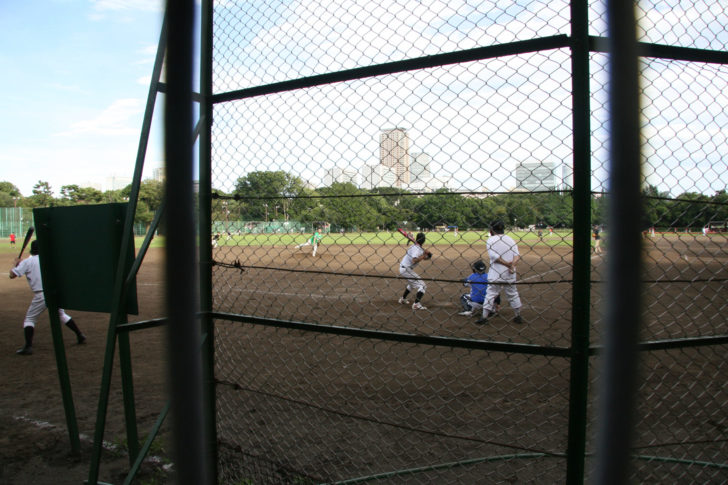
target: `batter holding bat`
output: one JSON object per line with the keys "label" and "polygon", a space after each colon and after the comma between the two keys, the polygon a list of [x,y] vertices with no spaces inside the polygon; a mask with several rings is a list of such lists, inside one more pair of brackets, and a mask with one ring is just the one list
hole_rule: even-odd
{"label": "batter holding bat", "polygon": [[[29,285],[33,293],[33,298],[27,311],[24,322],[24,329],[25,345],[15,353],[21,355],[30,355],[34,352],[32,345],[35,325],[38,317],[46,308],[46,304],[44,296],[40,269],[38,244],[36,239],[30,245],[30,256],[21,261],[23,251],[33,232],[31,227],[29,230],[19,256],[16,260],[14,267],[10,270],[9,277],[13,279],[22,276],[26,276]],[[59,308],[58,311],[61,322],[75,333],[79,345],[85,343],[86,339],[73,320],[64,310]]]}
{"label": "batter holding bat", "polygon": [[413,269],[423,260],[432,258],[432,253],[423,249],[422,245],[426,242],[426,238],[424,233],[418,233],[413,241],[407,233],[400,229],[399,231],[410,239],[414,244],[408,248],[406,253],[400,263],[399,275],[407,279],[407,285],[402,296],[398,301],[401,304],[410,304],[407,298],[411,291],[416,290],[415,300],[412,306],[412,310],[425,310],[426,308],[420,302],[426,291],[426,285],[419,275]]}

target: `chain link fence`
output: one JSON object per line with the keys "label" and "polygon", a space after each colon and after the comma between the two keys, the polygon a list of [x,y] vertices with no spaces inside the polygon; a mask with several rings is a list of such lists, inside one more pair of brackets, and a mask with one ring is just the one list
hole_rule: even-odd
{"label": "chain link fence", "polygon": [[[589,20],[579,27],[568,2],[351,2],[218,2],[213,7],[213,122],[211,129],[212,284],[218,480],[222,483],[478,483],[517,482],[564,483],[584,461],[584,481],[590,478],[596,416],[593,393],[599,384],[599,359],[605,306],[620,304],[603,299],[610,235],[620,228],[606,225],[609,194],[606,23],[603,2],[582,2]],[[642,104],[645,287],[638,415],[632,479],[636,482],[718,483],[728,480],[725,360],[726,320],[727,203],[728,9],[718,0],[686,3],[638,2]],[[509,274],[498,261],[497,248],[486,249],[492,225],[499,221],[520,257]],[[586,381],[573,380],[576,326],[585,327],[591,356]],[[500,289],[501,306],[482,298],[482,286],[463,282],[480,274],[472,263],[483,260],[491,289]],[[574,387],[583,391],[588,418],[582,423],[570,418]],[[572,31],[587,30],[588,57],[581,67]],[[411,260],[420,250],[404,236],[422,234],[432,259]],[[579,130],[588,130],[588,156],[582,158],[574,148]],[[574,98],[579,90],[589,98],[588,113],[574,111]],[[580,294],[574,279],[584,273],[591,289]],[[568,443],[583,440],[586,456],[575,456]],[[579,170],[589,172],[587,188],[574,183]],[[579,248],[591,254],[587,262],[574,259]],[[588,220],[575,216],[587,204]]]}
{"label": "chain link fence", "polygon": [[10,236],[10,234],[15,234],[16,238],[22,242],[22,239],[28,228],[34,226],[32,209],[24,208],[0,208],[0,237],[6,238]]}

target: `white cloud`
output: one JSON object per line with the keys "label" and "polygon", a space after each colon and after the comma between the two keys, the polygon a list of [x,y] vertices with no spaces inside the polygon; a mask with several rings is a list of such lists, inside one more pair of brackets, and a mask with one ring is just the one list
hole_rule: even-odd
{"label": "white cloud", "polygon": [[98,11],[116,11],[129,10],[152,11],[160,11],[164,2],[145,0],[91,0],[92,8]]}
{"label": "white cloud", "polygon": [[140,99],[121,99],[114,102],[97,116],[92,119],[77,121],[71,124],[69,130],[55,134],[55,136],[70,136],[96,134],[97,135],[109,135],[113,136],[124,135],[137,134],[139,130],[139,114],[143,112],[144,104]]}

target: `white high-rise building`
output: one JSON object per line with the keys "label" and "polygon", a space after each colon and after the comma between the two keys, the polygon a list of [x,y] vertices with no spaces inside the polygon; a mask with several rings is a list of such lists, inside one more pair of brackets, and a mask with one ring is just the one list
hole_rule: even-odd
{"label": "white high-rise building", "polygon": [[380,161],[381,165],[390,168],[394,171],[396,178],[393,186],[400,187],[406,187],[410,182],[410,157],[409,152],[410,140],[405,128],[395,128],[383,130],[380,135]]}
{"label": "white high-rise building", "polygon": [[106,178],[105,186],[108,188],[105,190],[118,190],[123,189],[132,183],[132,177],[121,177],[114,175]]}
{"label": "white high-rise building", "polygon": [[359,175],[356,169],[349,167],[344,168],[336,167],[332,167],[334,168],[328,169],[324,178],[324,183],[326,186],[330,186],[335,183],[350,183],[356,186],[359,186],[358,178],[359,180]]}
{"label": "white high-rise building", "polygon": [[377,165],[364,165],[361,170],[361,183],[360,187],[364,189],[372,189],[380,187],[394,187],[397,180],[397,176],[393,168],[379,164]]}
{"label": "white high-rise building", "polygon": [[553,162],[546,162],[522,162],[516,169],[516,190],[534,191],[545,190],[561,190],[563,182],[561,171],[562,167],[561,163],[557,164]]}
{"label": "white high-rise building", "polygon": [[411,153],[410,175],[411,173],[410,181],[413,182],[417,180],[426,180],[432,176],[430,169],[431,156],[428,154],[423,152]]}

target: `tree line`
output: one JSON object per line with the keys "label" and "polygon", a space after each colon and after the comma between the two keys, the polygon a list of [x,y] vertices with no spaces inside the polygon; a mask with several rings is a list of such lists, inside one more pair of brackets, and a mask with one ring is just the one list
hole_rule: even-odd
{"label": "tree line", "polygon": [[[218,221],[296,221],[306,223],[329,222],[333,230],[360,231],[392,230],[404,226],[432,230],[439,226],[457,226],[460,230],[483,229],[496,219],[504,220],[510,227],[573,227],[573,200],[571,192],[473,194],[441,189],[432,193],[422,194],[394,188],[361,189],[350,183],[337,183],[324,187],[312,188],[299,177],[284,171],[255,171],[237,179],[234,190],[228,193],[213,189],[212,219]],[[688,191],[674,198],[652,186],[646,186],[643,192],[645,204],[644,228],[653,227],[665,230],[702,227],[710,221],[728,221],[728,195],[724,189],[711,196]],[[0,207],[38,207],[119,202],[127,201],[131,191],[131,185],[119,190],[102,192],[93,188],[68,185],[62,187],[57,198],[48,182],[38,181],[31,195],[24,197],[11,182],[0,182]],[[149,224],[163,199],[163,183],[145,179],[141,184],[135,222]],[[608,194],[593,194],[591,201],[592,224],[603,225],[607,224]]]}
{"label": "tree line", "polygon": [[[39,181],[34,185],[31,195],[23,196],[16,186],[10,182],[2,181],[0,185],[0,207],[17,207],[30,208],[56,206],[66,206],[123,202],[128,201],[131,190],[131,184],[122,189],[103,192],[94,188],[75,185],[65,185],[61,187],[57,197],[50,184],[45,181]],[[153,180],[143,180],[140,186],[135,221],[147,225],[152,221],[155,212],[161,204],[163,196],[163,183]]]}

